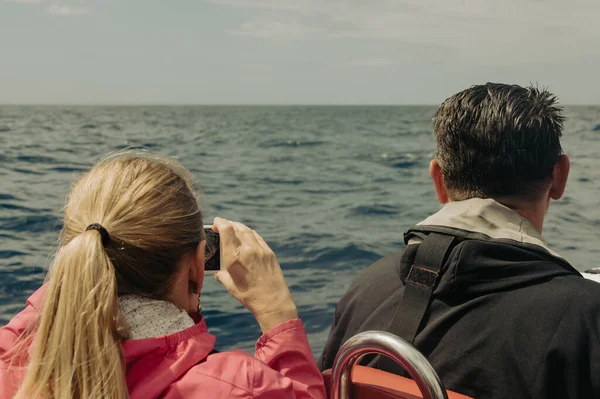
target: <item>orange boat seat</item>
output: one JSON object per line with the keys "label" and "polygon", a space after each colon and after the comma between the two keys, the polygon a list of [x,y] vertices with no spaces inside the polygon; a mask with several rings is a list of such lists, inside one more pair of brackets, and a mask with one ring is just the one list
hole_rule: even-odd
{"label": "orange boat seat", "polygon": [[[424,399],[415,381],[411,379],[369,367],[355,365],[352,371],[352,399]],[[329,394],[331,384],[332,370],[325,370],[323,374],[327,391]],[[449,399],[474,399],[464,395],[446,390]]]}

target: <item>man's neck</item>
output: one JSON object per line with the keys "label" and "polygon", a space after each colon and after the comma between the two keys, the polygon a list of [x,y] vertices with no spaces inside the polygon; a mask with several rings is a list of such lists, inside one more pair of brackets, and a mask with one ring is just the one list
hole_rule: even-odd
{"label": "man's neck", "polygon": [[545,216],[549,206],[542,201],[535,202],[536,203],[508,198],[494,198],[495,201],[513,210],[531,223],[540,234],[542,233],[543,225]]}

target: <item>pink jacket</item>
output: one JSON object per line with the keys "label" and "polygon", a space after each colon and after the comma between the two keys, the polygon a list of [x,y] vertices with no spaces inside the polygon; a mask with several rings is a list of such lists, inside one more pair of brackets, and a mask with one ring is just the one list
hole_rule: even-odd
{"label": "pink jacket", "polygon": [[[200,318],[194,326],[174,334],[153,338],[122,341],[126,365],[126,379],[131,399],[168,398],[259,398],[263,399],[296,398],[326,398],[323,379],[311,352],[304,328],[299,319],[284,322],[267,332],[258,340],[254,357],[240,350],[212,354],[216,338],[208,332],[204,319]],[[34,293],[28,300],[26,309],[17,315],[4,327],[0,328],[0,399],[12,398],[22,379],[26,369],[28,355],[25,350],[19,351],[20,356],[14,356],[15,349],[13,345],[20,334],[36,319],[42,304],[43,288]],[[31,350],[31,339],[26,342],[27,353]]]}

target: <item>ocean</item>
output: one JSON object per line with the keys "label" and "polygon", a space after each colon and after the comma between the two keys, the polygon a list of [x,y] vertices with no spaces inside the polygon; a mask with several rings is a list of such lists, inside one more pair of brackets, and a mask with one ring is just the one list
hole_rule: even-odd
{"label": "ocean", "polygon": [[[217,216],[244,222],[259,232],[276,252],[317,356],[325,343],[336,304],[358,272],[379,258],[402,250],[404,230],[439,209],[428,174],[428,164],[435,151],[430,122],[436,107],[327,107],[305,106],[272,107],[220,106],[141,106],[137,107],[55,106],[0,106],[0,325],[6,324],[24,305],[26,298],[41,285],[55,249],[65,197],[73,180],[106,153],[129,147],[142,147],[175,158],[191,169],[202,187],[202,206],[207,223]],[[582,271],[599,265],[600,211],[600,106],[566,107],[567,121],[563,145],[573,164],[565,198],[552,204],[543,232],[550,246]],[[217,336],[217,350],[240,348],[251,352],[260,332],[252,316],[214,280],[207,277],[201,301],[210,331]]]}

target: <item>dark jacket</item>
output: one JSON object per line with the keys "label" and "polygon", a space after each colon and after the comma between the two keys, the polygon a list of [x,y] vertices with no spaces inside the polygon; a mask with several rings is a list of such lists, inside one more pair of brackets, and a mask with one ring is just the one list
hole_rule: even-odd
{"label": "dark jacket", "polygon": [[[361,273],[338,304],[328,341],[319,362],[321,370],[331,368],[339,347],[354,334],[368,330],[390,330],[391,319],[403,294],[404,284],[423,234],[433,231],[452,234],[461,238],[448,257],[428,311],[425,315],[414,344],[431,362],[447,388],[479,399],[522,398],[600,398],[600,284],[585,279],[570,265],[547,248],[533,227],[512,211],[490,200],[471,200],[446,207],[438,214],[409,231],[405,236],[408,246],[401,253],[380,260]],[[379,365],[371,356],[366,362]]]}

